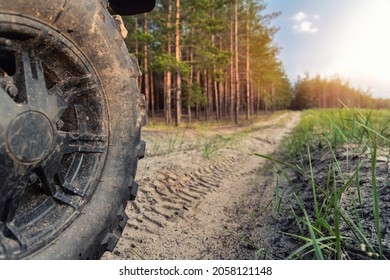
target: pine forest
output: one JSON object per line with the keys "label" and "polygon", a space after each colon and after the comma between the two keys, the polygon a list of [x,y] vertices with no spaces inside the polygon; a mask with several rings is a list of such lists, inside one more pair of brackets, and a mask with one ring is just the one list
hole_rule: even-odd
{"label": "pine forest", "polygon": [[256,114],[283,109],[325,108],[346,106],[359,107],[389,107],[388,101],[372,99],[369,89],[355,89],[348,82],[337,76],[326,78],[306,74],[304,78],[298,77],[296,83],[292,85],[278,56],[282,48],[274,43],[274,38],[279,29],[272,24],[273,19],[279,16],[278,12],[266,14],[266,2],[250,0],[160,0],[152,13],[129,17],[125,17],[125,25],[129,32],[126,42],[130,52],[137,57],[143,74],[138,81],[140,89],[146,96],[146,104],[149,117],[153,118],[159,116],[169,125],[179,125],[182,121],[226,119],[236,123],[243,118],[247,119]]}

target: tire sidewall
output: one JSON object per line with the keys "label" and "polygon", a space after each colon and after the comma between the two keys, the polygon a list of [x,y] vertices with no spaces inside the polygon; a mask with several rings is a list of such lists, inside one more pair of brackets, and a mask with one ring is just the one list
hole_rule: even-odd
{"label": "tire sidewall", "polygon": [[24,16],[50,26],[68,39],[83,53],[94,69],[99,80],[106,98],[108,115],[108,126],[109,141],[107,155],[104,169],[95,191],[86,205],[73,223],[52,242],[48,245],[26,258],[43,259],[95,259],[100,257],[105,249],[105,245],[101,243],[107,235],[116,231],[120,217],[130,195],[130,191],[133,184],[139,154],[140,127],[144,122],[145,115],[142,106],[142,97],[138,93],[136,79],[139,75],[138,65],[130,58],[122,37],[118,31],[114,20],[105,8],[105,1],[90,0],[84,1],[72,0],[64,1],[41,1],[17,0],[11,7],[0,1],[0,13],[16,14]]}

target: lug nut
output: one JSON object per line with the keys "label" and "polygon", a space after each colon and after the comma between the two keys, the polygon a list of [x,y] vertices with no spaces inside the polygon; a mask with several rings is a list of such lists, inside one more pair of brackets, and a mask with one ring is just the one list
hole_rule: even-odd
{"label": "lug nut", "polygon": [[17,87],[15,85],[11,84],[12,85],[7,85],[6,88],[7,93],[13,98],[14,98],[18,95],[19,91]]}

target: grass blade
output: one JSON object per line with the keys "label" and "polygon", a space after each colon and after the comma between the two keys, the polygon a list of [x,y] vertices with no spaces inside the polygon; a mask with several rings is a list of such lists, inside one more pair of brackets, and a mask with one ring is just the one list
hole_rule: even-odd
{"label": "grass blade", "polygon": [[380,223],[379,208],[379,201],[377,185],[376,170],[377,147],[377,141],[376,137],[374,137],[372,145],[373,145],[372,152],[371,162],[372,166],[371,170],[372,174],[372,185],[373,199],[374,217],[375,223],[378,242],[379,248],[379,253],[381,259],[383,256],[383,249],[381,231]]}
{"label": "grass blade", "polygon": [[[334,201],[333,210],[334,216],[333,214],[334,222],[334,228],[336,251],[336,258],[337,260],[341,260],[341,241],[340,226],[339,207],[338,200],[339,202],[338,196],[334,194]],[[335,194],[337,192],[336,177],[335,172],[333,169],[333,175],[334,181],[333,179],[334,189]]]}
{"label": "grass blade", "polygon": [[255,155],[279,164],[287,167],[291,168],[301,174],[303,174],[303,171],[298,167],[289,163],[281,161],[269,156],[261,154],[256,153],[253,155]]}
{"label": "grass blade", "polygon": [[305,218],[305,222],[308,227],[312,242],[313,242],[313,246],[315,254],[318,260],[323,260],[324,258],[320,247],[317,239],[314,232],[313,227],[310,221],[310,219],[305,208],[302,203],[302,202],[296,194],[294,194],[295,197],[300,207],[304,214]]}
{"label": "grass blade", "polygon": [[[317,199],[316,184],[314,178],[314,176],[311,159],[310,147],[308,145],[307,150],[307,151],[309,159],[310,177],[311,181],[313,196],[314,206],[316,221],[318,221],[320,217],[319,216],[318,200]],[[316,223],[317,225],[317,222]]]}

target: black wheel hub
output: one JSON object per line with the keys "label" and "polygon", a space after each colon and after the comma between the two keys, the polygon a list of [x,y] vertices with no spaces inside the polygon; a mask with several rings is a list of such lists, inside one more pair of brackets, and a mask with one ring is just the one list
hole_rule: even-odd
{"label": "black wheel hub", "polygon": [[51,28],[29,19],[17,16],[0,14],[0,259],[10,259],[26,257],[49,243],[74,221],[88,202],[98,183],[105,161],[107,146],[107,118],[105,98],[98,80],[91,65],[73,43]]}
{"label": "black wheel hub", "polygon": [[20,161],[20,162],[33,163],[44,159],[48,154],[53,143],[53,127],[49,119],[45,115],[40,112],[34,111],[26,111],[16,117],[10,124],[8,128],[7,139],[7,143],[11,156]]}

